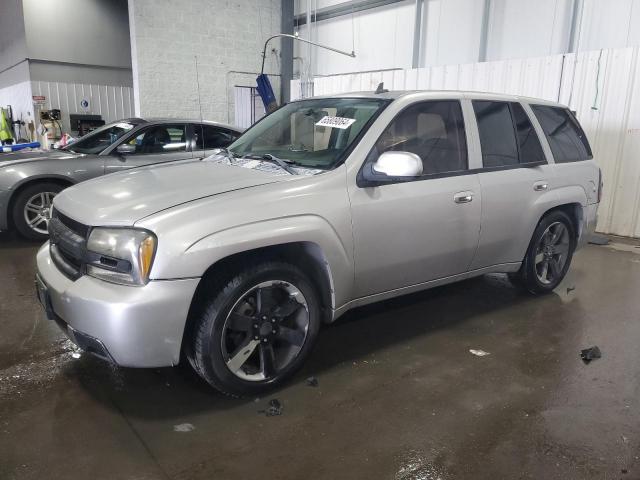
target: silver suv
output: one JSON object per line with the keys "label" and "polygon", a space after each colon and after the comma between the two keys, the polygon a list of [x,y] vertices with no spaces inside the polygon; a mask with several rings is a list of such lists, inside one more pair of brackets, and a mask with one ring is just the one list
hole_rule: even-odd
{"label": "silver suv", "polygon": [[507,272],[513,281],[535,295],[552,291],[566,275],[574,252],[594,227],[601,189],[600,174],[581,126],[568,108],[550,102],[510,96],[459,92],[381,92],[315,98],[290,103],[264,118],[227,148],[210,157],[129,170],[70,187],[55,197],[49,240],[37,254],[37,292],[46,311],[80,347],[121,366],[152,367],[175,365],[184,357],[209,384],[230,395],[252,395],[282,383],[296,371],[310,353],[322,323],[331,322],[353,307],[491,272]]}

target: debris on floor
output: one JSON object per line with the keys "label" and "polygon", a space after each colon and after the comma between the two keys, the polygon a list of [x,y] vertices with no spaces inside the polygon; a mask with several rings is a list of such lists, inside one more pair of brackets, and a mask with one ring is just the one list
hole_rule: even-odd
{"label": "debris on floor", "polygon": [[195,426],[192,424],[188,423],[184,423],[182,424],[174,425],[173,429],[174,429],[175,432],[190,432],[194,430],[195,430]]}
{"label": "debris on floor", "polygon": [[79,352],[73,352],[71,356],[75,359],[79,359],[81,357],[81,353]]}
{"label": "debris on floor", "polygon": [[490,355],[490,353],[483,350],[477,349],[469,349],[469,352],[474,355],[481,357],[485,356]]}
{"label": "debris on floor", "polygon": [[576,287],[574,286],[570,287],[567,287],[566,292],[568,294],[576,289]]}
{"label": "debris on floor", "polygon": [[595,234],[591,234],[588,239],[588,243],[596,245],[608,245],[610,241],[608,237],[604,235]]}
{"label": "debris on floor", "polygon": [[283,406],[278,399],[273,399],[269,401],[269,407],[264,410],[259,410],[258,413],[264,413],[267,417],[274,416],[278,416],[282,414]]}
{"label": "debris on floor", "polygon": [[318,380],[316,377],[312,376],[306,379],[306,385],[312,387],[317,387],[319,384]]}
{"label": "debris on floor", "polygon": [[601,358],[601,352],[598,346],[594,346],[586,349],[581,350],[580,356],[584,363],[587,364],[591,362],[592,360],[596,359]]}

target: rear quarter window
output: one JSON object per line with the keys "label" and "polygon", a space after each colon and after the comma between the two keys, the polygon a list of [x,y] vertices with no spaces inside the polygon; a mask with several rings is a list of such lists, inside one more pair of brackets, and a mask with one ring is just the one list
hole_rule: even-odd
{"label": "rear quarter window", "polygon": [[573,114],[567,108],[539,105],[530,105],[543,130],[548,141],[556,163],[563,163],[587,160],[592,158],[592,154],[590,146],[582,128]]}

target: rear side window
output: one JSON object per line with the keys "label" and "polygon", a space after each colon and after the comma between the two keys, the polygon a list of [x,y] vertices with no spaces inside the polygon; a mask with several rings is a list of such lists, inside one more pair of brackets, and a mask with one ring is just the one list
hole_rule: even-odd
{"label": "rear side window", "polygon": [[529,163],[546,162],[546,160],[539,139],[529,118],[522,107],[519,103],[511,103],[512,113],[517,135],[519,151],[519,163]]}
{"label": "rear side window", "polygon": [[414,153],[421,158],[423,165],[423,175],[443,174],[444,173],[462,171],[468,169],[466,143],[464,125],[460,102],[455,100],[444,100],[422,102],[411,106],[402,111],[389,125],[377,141],[371,155],[374,162],[380,154],[389,151],[404,151]]}
{"label": "rear side window", "polygon": [[478,125],[484,167],[495,167],[516,165],[519,163],[518,156],[518,148],[509,105],[507,102],[480,101],[473,101],[473,106]]}
{"label": "rear side window", "polygon": [[195,141],[197,150],[208,149],[212,149],[225,147],[231,144],[239,135],[226,129],[204,125],[205,126],[198,125],[194,125]]}
{"label": "rear side window", "polygon": [[547,138],[556,163],[562,163],[586,160],[592,158],[591,150],[585,134],[573,114],[564,108],[539,105],[531,105],[532,108]]}

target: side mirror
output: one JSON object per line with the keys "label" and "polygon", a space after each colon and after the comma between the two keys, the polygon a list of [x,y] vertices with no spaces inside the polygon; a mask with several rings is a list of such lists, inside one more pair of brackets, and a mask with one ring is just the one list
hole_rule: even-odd
{"label": "side mirror", "polygon": [[117,153],[121,155],[126,155],[135,153],[136,149],[136,145],[131,145],[127,143],[124,143],[119,145],[116,149]]}
{"label": "side mirror", "polygon": [[423,169],[422,161],[419,156],[413,153],[402,151],[389,151],[382,153],[373,164],[372,169],[374,173],[383,174],[389,177],[413,177],[422,175]]}
{"label": "side mirror", "polygon": [[423,166],[422,161],[419,156],[413,153],[404,151],[389,151],[380,155],[375,162],[367,162],[358,175],[356,184],[360,187],[371,187],[388,183],[393,183],[405,181],[416,177],[422,175],[423,171]]}

